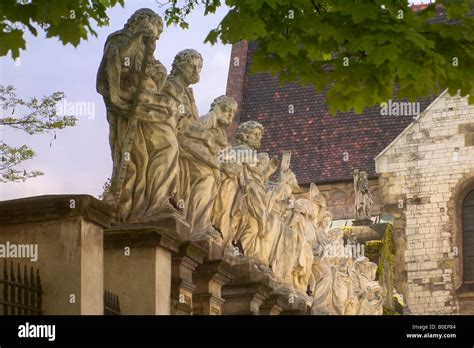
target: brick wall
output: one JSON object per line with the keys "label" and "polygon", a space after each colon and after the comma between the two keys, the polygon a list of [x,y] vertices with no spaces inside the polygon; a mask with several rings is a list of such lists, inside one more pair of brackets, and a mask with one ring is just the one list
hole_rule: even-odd
{"label": "brick wall", "polygon": [[395,214],[394,231],[394,240],[397,247],[395,281],[396,288],[404,294],[410,311],[415,314],[454,313],[461,312],[459,302],[459,290],[462,286],[462,250],[459,203],[463,199],[460,189],[468,181],[474,179],[474,148],[472,139],[474,132],[474,106],[468,106],[466,98],[452,97],[444,92],[436,101],[383,152],[376,159],[376,170],[379,175],[379,185],[383,212]]}
{"label": "brick wall", "polygon": [[247,61],[248,45],[248,41],[242,41],[232,46],[229,67],[228,78],[227,82],[226,95],[234,98],[238,104],[238,109],[234,118],[234,121],[231,127],[229,127],[228,134],[230,139],[233,140],[236,127],[240,124],[240,113],[244,90],[244,86],[246,75]]}

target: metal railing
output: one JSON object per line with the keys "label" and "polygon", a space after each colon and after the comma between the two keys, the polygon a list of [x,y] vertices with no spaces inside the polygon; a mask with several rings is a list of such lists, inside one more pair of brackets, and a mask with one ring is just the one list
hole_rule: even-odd
{"label": "metal railing", "polygon": [[39,269],[34,270],[31,266],[29,275],[25,264],[22,273],[20,263],[16,265],[17,270],[15,275],[15,269],[13,261],[10,261],[10,266],[8,269],[8,262],[4,259],[3,275],[0,279],[0,313],[4,315],[42,315],[42,296],[43,292],[41,282]]}

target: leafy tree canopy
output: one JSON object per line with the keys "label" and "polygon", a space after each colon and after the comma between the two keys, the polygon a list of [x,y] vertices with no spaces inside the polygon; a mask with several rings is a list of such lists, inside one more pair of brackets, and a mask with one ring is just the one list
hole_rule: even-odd
{"label": "leafy tree canopy", "polygon": [[[39,134],[51,134],[55,140],[56,136],[55,131],[76,125],[77,118],[73,116],[69,116],[59,115],[57,111],[57,105],[64,100],[64,93],[60,92],[56,92],[49,96],[45,96],[40,100],[33,98],[27,101],[17,97],[15,90],[12,86],[4,86],[0,85],[0,129],[7,127],[17,130],[23,131],[30,135]],[[26,145],[15,147],[9,145],[3,141],[0,141],[0,183],[5,182],[11,182],[24,181],[29,178],[35,177],[44,174],[40,171],[26,171],[26,169],[20,168],[23,162],[34,157],[36,152]],[[20,108],[26,111],[21,113]]]}
{"label": "leafy tree canopy", "polygon": [[[474,103],[474,31],[473,0],[437,0],[420,11],[413,11],[407,0],[226,0],[229,11],[218,27],[210,32],[205,41],[210,42],[236,43],[242,40],[255,41],[258,45],[251,67],[254,72],[268,72],[279,75],[281,81],[298,81],[304,84],[311,84],[319,91],[328,87],[327,100],[331,112],[354,110],[360,113],[367,106],[376,105],[393,97],[394,86],[398,86],[398,97],[412,100],[437,93],[447,88],[452,96],[459,91],[462,96],[470,95],[469,102]],[[167,23],[187,27],[186,17],[197,5],[205,5],[206,13],[213,13],[225,2],[218,0],[189,0],[183,5],[176,0],[172,0],[165,13]]]}
{"label": "leafy tree canopy", "polygon": [[124,5],[124,0],[0,0],[0,56],[5,56],[11,51],[12,58],[18,58],[21,49],[26,49],[26,44],[23,32],[28,31],[36,37],[40,29],[45,30],[47,38],[57,37],[64,44],[70,44],[77,46],[81,40],[87,40],[90,34],[97,36],[92,26],[93,22],[100,27],[108,24],[107,9],[118,4]]}
{"label": "leafy tree canopy", "polygon": [[[463,97],[469,95],[469,101],[474,103],[474,17],[472,11],[474,0],[437,0],[420,11],[413,11],[407,0],[228,0],[162,0],[154,2],[156,9],[164,6],[166,23],[188,28],[186,17],[198,6],[204,6],[206,16],[225,4],[230,9],[217,28],[211,30],[205,41],[212,43],[235,43],[243,40],[254,41],[259,45],[251,63],[253,72],[268,72],[279,75],[282,82],[295,81],[313,85],[318,91],[327,88],[327,102],[332,113],[354,109],[360,113],[364,107],[375,105],[392,98],[394,86],[398,86],[398,97],[413,100],[438,93],[447,88],[452,95],[459,91]],[[64,43],[77,44],[94,32],[91,21],[100,26],[108,24],[106,9],[119,3],[123,5],[123,0],[1,0],[0,7],[2,33],[0,37],[0,57],[11,51],[14,58],[25,45],[23,31],[27,29],[36,36],[38,26],[44,29],[49,37],[58,37]]]}

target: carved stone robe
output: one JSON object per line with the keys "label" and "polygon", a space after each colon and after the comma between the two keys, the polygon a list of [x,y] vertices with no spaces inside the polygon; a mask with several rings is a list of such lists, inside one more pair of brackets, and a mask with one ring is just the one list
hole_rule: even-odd
{"label": "carved stone robe", "polygon": [[237,232],[236,240],[240,241],[244,250],[245,255],[259,260],[266,265],[269,265],[268,257],[269,253],[265,239],[265,234],[266,230],[268,197],[265,188],[265,175],[269,164],[259,161],[257,164],[243,163],[243,168],[242,179],[244,183],[237,193],[234,205],[246,207],[241,210],[239,215],[234,215]]}
{"label": "carved stone robe", "polygon": [[[137,120],[135,137],[129,154],[122,154],[123,142],[127,134],[128,124],[131,114],[132,102],[138,83],[144,51],[144,44],[140,37],[126,30],[121,30],[110,35],[105,44],[104,53],[97,76],[97,91],[103,96],[107,111],[107,118],[109,125],[109,141],[111,149],[113,164],[113,170],[111,180],[113,185],[118,178],[121,159],[125,156],[129,157],[127,169],[119,204],[120,219],[125,221],[132,220],[134,215],[139,217],[148,207],[146,192],[148,183],[147,174],[150,153],[159,148],[163,140],[153,135],[157,120],[149,113],[141,98],[135,116]],[[157,70],[149,69],[147,64],[147,72],[144,83],[147,88],[146,94],[155,94],[162,85],[154,74],[160,74],[159,70],[166,70],[163,66]],[[162,64],[150,57],[147,63],[154,66]]]}
{"label": "carved stone robe", "polygon": [[294,260],[295,247],[297,241],[296,236],[290,228],[288,224],[291,213],[294,203],[294,197],[291,192],[291,188],[285,183],[279,183],[275,186],[270,188],[269,192],[270,202],[270,207],[269,218],[267,227],[268,231],[268,238],[271,239],[271,247],[269,259],[270,265],[273,271],[277,277],[289,283],[292,281],[291,275],[292,271],[292,267],[290,260]]}
{"label": "carved stone robe", "polygon": [[192,235],[192,239],[200,239],[206,237],[206,232],[212,229],[211,214],[219,183],[220,177],[218,158],[218,151],[228,145],[225,129],[218,124],[217,115],[212,111],[198,121],[189,124],[184,128],[180,134],[179,138],[181,149],[181,163],[186,172],[183,172],[183,179],[186,183],[185,199],[186,203],[186,220],[189,224]]}
{"label": "carved stone robe", "polygon": [[236,201],[236,197],[239,186],[239,182],[242,169],[242,165],[237,162],[225,162],[226,160],[224,157],[224,161],[220,165],[221,181],[214,202],[212,216],[212,222],[222,233],[224,247],[229,246],[235,235],[236,229],[232,227],[232,217],[240,210]]}

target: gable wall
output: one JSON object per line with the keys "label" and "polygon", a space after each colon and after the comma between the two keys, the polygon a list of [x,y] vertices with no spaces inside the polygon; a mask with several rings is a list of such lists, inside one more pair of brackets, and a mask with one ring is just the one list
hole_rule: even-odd
{"label": "gable wall", "polygon": [[376,159],[376,171],[379,175],[379,185],[382,209],[383,213],[392,213],[396,218],[394,225],[394,239],[397,250],[395,257],[396,268],[395,275],[395,287],[404,295],[410,311],[417,314],[450,313],[464,312],[459,303],[459,289],[462,284],[462,247],[458,214],[452,199],[459,200],[459,188],[463,181],[474,178],[474,106],[468,106],[466,98],[451,97],[446,93],[431,105],[419,119],[410,127]]}

